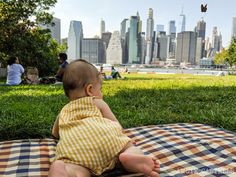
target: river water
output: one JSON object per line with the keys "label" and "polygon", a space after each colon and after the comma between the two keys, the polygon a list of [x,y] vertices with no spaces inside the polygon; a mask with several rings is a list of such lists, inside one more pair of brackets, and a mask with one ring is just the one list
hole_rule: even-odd
{"label": "river water", "polygon": [[[166,68],[168,69],[162,68],[128,68],[128,71],[131,73],[143,73],[143,74],[147,73],[164,74],[186,74],[203,75],[213,75],[217,76],[226,75],[229,73],[226,71],[215,70],[205,69],[178,69]],[[121,71],[122,71],[122,68],[118,69]]]}

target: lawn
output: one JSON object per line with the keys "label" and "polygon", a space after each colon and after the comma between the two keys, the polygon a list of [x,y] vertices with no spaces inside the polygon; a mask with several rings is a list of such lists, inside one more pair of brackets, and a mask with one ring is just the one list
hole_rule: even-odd
{"label": "lawn", "polygon": [[[120,121],[124,128],[146,125],[156,124],[179,123],[187,122],[190,123],[199,123],[206,124],[236,132],[236,76],[224,76],[222,77],[210,76],[178,75],[132,74],[128,74],[124,80],[112,80],[104,81],[103,87],[104,99],[110,106],[114,113]],[[63,89],[61,85],[25,85],[21,86],[0,86],[0,141],[4,140],[28,138],[42,138],[51,136],[51,129],[54,121],[61,108],[69,101],[64,95]]]}

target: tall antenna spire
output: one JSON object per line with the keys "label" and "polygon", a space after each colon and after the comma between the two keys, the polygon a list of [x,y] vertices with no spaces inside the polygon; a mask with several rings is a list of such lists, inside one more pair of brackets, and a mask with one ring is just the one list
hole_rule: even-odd
{"label": "tall antenna spire", "polygon": [[181,32],[184,31],[185,31],[186,19],[186,17],[184,13],[183,12],[183,5],[182,7],[180,16],[182,17],[181,28]]}

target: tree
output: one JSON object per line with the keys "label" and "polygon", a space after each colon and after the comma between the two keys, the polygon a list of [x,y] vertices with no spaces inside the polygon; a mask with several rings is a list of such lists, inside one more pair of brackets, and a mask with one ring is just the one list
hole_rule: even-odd
{"label": "tree", "polygon": [[49,13],[49,9],[54,6],[57,0],[2,0],[0,3],[0,62],[5,63],[7,55],[14,55],[19,57],[24,67],[29,66],[34,66],[38,68],[40,76],[51,74],[56,71],[58,66],[57,59],[58,54],[62,48],[58,45],[56,41],[51,38],[50,31],[46,29],[41,28],[42,25],[50,24],[52,20],[52,14]]}
{"label": "tree", "polygon": [[218,64],[228,63],[230,66],[231,68],[235,63],[236,65],[236,39],[234,39],[236,38],[232,39],[231,43],[228,49],[224,49],[219,53],[215,55],[214,60],[215,63]]}
{"label": "tree", "polygon": [[232,67],[235,63],[236,65],[236,38],[233,38],[230,45],[228,49],[228,58],[226,58],[226,62],[230,64],[229,65]]}
{"label": "tree", "polygon": [[220,65],[220,64],[224,64],[225,63],[227,58],[228,58],[228,51],[225,49],[224,49],[219,53],[217,53],[214,57],[214,63]]}

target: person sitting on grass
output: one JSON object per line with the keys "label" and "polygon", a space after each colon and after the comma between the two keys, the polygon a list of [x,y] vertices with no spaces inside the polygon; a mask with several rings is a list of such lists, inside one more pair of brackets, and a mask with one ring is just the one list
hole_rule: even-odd
{"label": "person sitting on grass", "polygon": [[117,79],[118,78],[122,78],[120,74],[115,68],[113,65],[111,68],[111,74],[112,78]]}
{"label": "person sitting on grass", "polygon": [[103,70],[103,66],[100,66],[100,73],[103,78],[106,78],[106,74]]}
{"label": "person sitting on grass", "polygon": [[24,68],[23,67],[20,63],[18,57],[12,56],[10,56],[7,61],[8,66],[7,67],[7,78],[6,85],[12,85],[10,86],[17,85],[18,85],[22,83],[22,81],[21,77],[24,72]]}
{"label": "person sitting on grass", "polygon": [[59,139],[56,149],[55,160],[52,164],[49,171],[49,177],[67,176],[88,177],[92,174],[96,175],[100,175],[105,171],[113,169],[118,162],[128,171],[142,173],[151,177],[158,177],[159,164],[155,158],[145,155],[140,149],[132,144],[132,140],[123,133],[123,128],[107,104],[103,101],[102,90],[102,76],[95,66],[81,59],[71,63],[66,67],[63,78],[63,85],[65,93],[69,98],[70,102],[63,107],[56,120],[53,127],[52,134]]}
{"label": "person sitting on grass", "polygon": [[103,70],[103,66],[100,66],[100,73],[103,79],[107,80],[112,79],[114,78],[110,75],[106,75],[106,74]]}
{"label": "person sitting on grass", "polygon": [[65,69],[68,64],[67,59],[67,54],[65,53],[59,53],[59,58],[60,68],[59,68],[55,77],[56,81],[58,82],[62,82],[62,80],[64,72]]}

